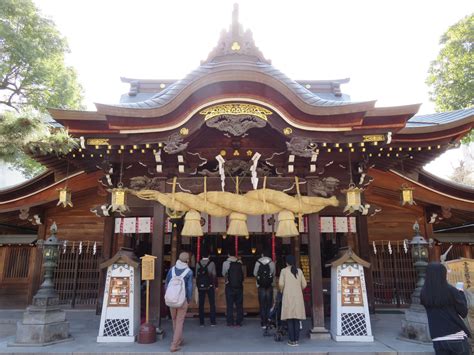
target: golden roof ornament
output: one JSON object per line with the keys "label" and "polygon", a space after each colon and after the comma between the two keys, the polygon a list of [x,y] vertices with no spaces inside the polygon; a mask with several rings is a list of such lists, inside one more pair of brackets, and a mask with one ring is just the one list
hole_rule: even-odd
{"label": "golden roof ornament", "polygon": [[244,32],[243,26],[239,22],[239,8],[238,4],[234,4],[232,15],[232,23],[228,31],[223,30],[217,45],[210,53],[207,59],[201,62],[201,64],[206,64],[210,62],[220,61],[233,60],[242,56],[247,56],[246,60],[251,59],[255,61],[270,64],[272,63],[264,57],[262,53],[255,44],[252,33],[249,29]]}

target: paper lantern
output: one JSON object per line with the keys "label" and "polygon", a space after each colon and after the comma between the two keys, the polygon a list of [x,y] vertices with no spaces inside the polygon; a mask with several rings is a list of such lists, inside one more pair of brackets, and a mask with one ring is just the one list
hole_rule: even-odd
{"label": "paper lantern", "polygon": [[232,212],[229,217],[229,226],[227,232],[228,235],[241,236],[248,236],[249,234],[246,221],[247,221],[247,216],[244,214],[236,212]]}
{"label": "paper lantern", "polygon": [[295,223],[295,219],[294,215],[291,211],[285,210],[278,213],[278,224],[276,234],[277,237],[293,237],[299,235],[298,229]]}
{"label": "paper lantern", "polygon": [[186,213],[186,214],[184,218],[184,225],[181,234],[182,236],[191,237],[196,237],[203,236],[203,233],[201,225],[201,217],[200,213],[195,210],[191,210]]}

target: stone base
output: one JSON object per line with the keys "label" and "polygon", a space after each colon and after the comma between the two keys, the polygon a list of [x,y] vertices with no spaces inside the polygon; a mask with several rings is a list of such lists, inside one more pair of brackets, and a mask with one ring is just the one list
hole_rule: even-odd
{"label": "stone base", "polygon": [[402,330],[400,339],[403,339],[425,343],[431,343],[431,339],[429,331],[428,322],[426,313],[422,307],[414,307],[407,310],[405,314],[405,318],[402,322],[401,330]]}
{"label": "stone base", "polygon": [[64,322],[66,319],[66,313],[61,309],[57,307],[41,307],[29,306],[26,311],[23,315],[23,324],[44,324]]}
{"label": "stone base", "polygon": [[58,340],[59,341],[54,341],[46,343],[35,344],[17,343],[8,343],[7,346],[10,347],[30,347],[47,346],[72,341],[75,339],[74,338],[70,336],[66,339]]}
{"label": "stone base", "polygon": [[46,324],[25,324],[22,322],[17,322],[17,330],[15,344],[23,344],[23,346],[38,346],[54,344],[61,341],[72,340],[69,335],[69,322],[65,321]]}
{"label": "stone base", "polygon": [[315,327],[311,329],[309,333],[310,339],[315,340],[330,340],[331,338],[331,336],[329,332],[326,328],[322,327]]}

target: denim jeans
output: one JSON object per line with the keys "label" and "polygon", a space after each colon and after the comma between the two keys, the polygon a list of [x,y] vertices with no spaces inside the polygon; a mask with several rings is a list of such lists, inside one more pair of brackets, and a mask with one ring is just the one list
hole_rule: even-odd
{"label": "denim jeans", "polygon": [[297,319],[287,319],[288,333],[289,340],[293,342],[299,340],[300,326],[300,321]]}
{"label": "denim jeans", "polygon": [[436,355],[470,355],[471,353],[469,341],[466,338],[462,340],[455,340],[433,341],[433,345]]}
{"label": "denim jeans", "polygon": [[[229,287],[231,286],[226,285],[225,291],[226,299],[226,306],[227,325],[241,325],[243,318],[243,289],[236,289]],[[234,322],[234,313],[233,315],[234,307],[235,303],[236,315],[235,324]]]}
{"label": "denim jeans", "polygon": [[258,296],[260,308],[261,324],[263,326],[267,325],[267,324],[269,317],[270,310],[272,305],[273,293],[273,288],[271,287],[266,288],[260,287],[258,289]]}
{"label": "denim jeans", "polygon": [[216,323],[216,318],[215,295],[215,287],[211,287],[207,290],[200,290],[198,291],[199,301],[199,315],[200,325],[204,325],[204,307],[206,295],[207,294],[209,300],[210,310],[210,318],[211,324],[215,325]]}

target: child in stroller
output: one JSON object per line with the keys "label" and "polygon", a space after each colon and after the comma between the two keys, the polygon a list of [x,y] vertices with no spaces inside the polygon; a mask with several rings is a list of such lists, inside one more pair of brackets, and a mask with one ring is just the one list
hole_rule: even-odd
{"label": "child in stroller", "polygon": [[286,322],[281,320],[282,300],[282,293],[278,292],[275,298],[275,301],[270,311],[268,320],[267,325],[264,331],[264,336],[271,336],[272,334],[271,329],[276,329],[273,335],[275,341],[282,341],[287,332]]}

